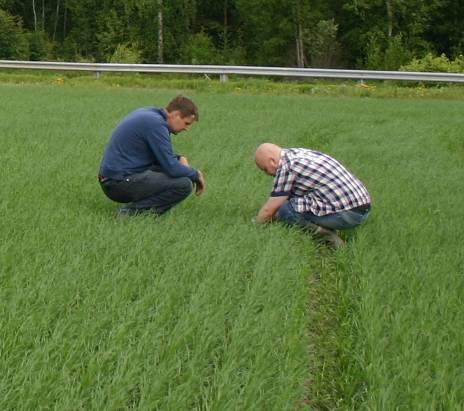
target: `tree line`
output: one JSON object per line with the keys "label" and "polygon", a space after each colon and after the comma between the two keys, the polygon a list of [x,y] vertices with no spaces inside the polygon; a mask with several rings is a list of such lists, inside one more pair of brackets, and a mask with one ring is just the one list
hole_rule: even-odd
{"label": "tree line", "polygon": [[462,58],[464,47],[464,0],[31,0],[0,0],[0,58],[7,59],[138,63],[254,65],[272,66],[335,68],[358,68],[395,70],[416,58],[443,55],[450,59]]}

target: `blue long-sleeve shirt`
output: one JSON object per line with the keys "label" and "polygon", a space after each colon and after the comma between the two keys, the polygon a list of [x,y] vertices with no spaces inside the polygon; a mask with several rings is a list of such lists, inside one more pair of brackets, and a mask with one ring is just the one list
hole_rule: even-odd
{"label": "blue long-sleeve shirt", "polygon": [[188,177],[194,182],[198,181],[198,172],[193,168],[181,164],[178,160],[178,156],[174,153],[165,111],[154,107],[146,107],[135,110],[123,119],[114,130],[105,151],[100,165],[99,176],[120,180],[129,175],[147,170],[155,166],[172,177]]}

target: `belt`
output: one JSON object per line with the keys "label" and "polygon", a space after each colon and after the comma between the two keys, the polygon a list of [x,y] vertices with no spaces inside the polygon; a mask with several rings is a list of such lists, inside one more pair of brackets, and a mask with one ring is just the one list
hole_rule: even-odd
{"label": "belt", "polygon": [[369,204],[365,204],[360,206],[359,206],[352,209],[350,210],[353,211],[363,213],[370,211],[371,205]]}

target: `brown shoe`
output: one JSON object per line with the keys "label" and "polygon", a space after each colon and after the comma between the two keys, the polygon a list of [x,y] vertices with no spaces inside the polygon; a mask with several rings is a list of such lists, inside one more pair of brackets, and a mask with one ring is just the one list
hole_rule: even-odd
{"label": "brown shoe", "polygon": [[324,243],[336,249],[344,248],[345,243],[337,234],[335,230],[330,229],[313,224],[305,224],[305,229],[313,235],[319,240]]}
{"label": "brown shoe", "polygon": [[340,249],[344,247],[345,246],[345,242],[338,236],[335,230],[328,229],[320,226],[318,226],[315,232],[315,235],[320,238],[323,242],[332,247],[336,249]]}

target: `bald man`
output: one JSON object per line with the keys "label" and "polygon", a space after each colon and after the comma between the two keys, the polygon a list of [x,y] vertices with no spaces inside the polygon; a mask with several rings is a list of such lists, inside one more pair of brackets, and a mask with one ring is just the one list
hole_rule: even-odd
{"label": "bald man", "polygon": [[276,220],[308,229],[324,241],[337,248],[343,247],[344,241],[337,235],[336,230],[350,229],[359,225],[367,219],[371,208],[371,198],[364,184],[335,159],[321,152],[303,148],[284,148],[271,143],[264,143],[257,148],[255,156],[256,165],[267,174],[274,177],[273,189],[269,198],[260,210],[256,218],[256,222],[261,223]]}

